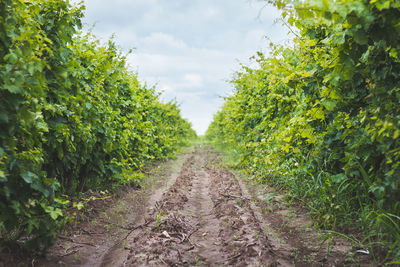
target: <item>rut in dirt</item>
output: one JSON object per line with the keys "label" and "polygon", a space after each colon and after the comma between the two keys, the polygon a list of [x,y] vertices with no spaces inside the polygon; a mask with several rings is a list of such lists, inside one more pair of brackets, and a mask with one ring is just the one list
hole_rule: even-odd
{"label": "rut in dirt", "polygon": [[227,265],[236,266],[311,266],[342,264],[345,255],[339,252],[331,251],[328,256],[320,247],[307,246],[305,241],[296,236],[296,231],[290,230],[290,234],[286,231],[288,226],[282,226],[282,220],[270,218],[273,214],[263,214],[260,202],[254,197],[249,192],[230,170],[223,166],[217,153],[209,147],[198,146],[185,162],[175,182],[148,211],[142,224],[136,226],[112,249],[103,258],[102,266],[223,266]]}

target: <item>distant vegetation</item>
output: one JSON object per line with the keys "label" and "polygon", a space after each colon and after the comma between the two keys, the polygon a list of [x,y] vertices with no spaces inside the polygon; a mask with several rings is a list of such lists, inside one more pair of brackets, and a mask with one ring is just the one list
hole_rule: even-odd
{"label": "distant vegetation", "polygon": [[89,189],[99,189],[139,181],[141,176],[140,169],[148,160],[165,158],[173,154],[176,149],[195,136],[190,123],[183,119],[176,104],[160,102],[155,90],[139,83],[136,74],[128,70],[125,57],[111,40],[107,45],[102,45],[91,35],[78,32],[81,27],[82,8],[70,6],[69,1],[55,0],[34,0],[30,1],[2,0],[0,4],[0,211],[0,242],[21,240],[28,249],[44,250],[54,242],[57,232],[64,222],[63,210],[71,205],[70,197]]}
{"label": "distant vegetation", "polygon": [[231,148],[239,156],[240,166],[252,174],[259,182],[266,182],[284,189],[292,196],[304,200],[321,227],[335,227],[349,230],[354,229],[363,234],[360,244],[368,244],[375,256],[383,248],[386,252],[386,257],[400,264],[400,51],[400,1],[372,0],[347,1],[343,0],[333,1],[329,0],[283,1],[272,1],[282,12],[283,19],[291,28],[296,36],[290,47],[271,44],[271,55],[258,53],[256,57],[258,68],[243,67],[236,75],[232,82],[235,87],[234,95],[227,98],[222,110],[217,113],[207,132],[208,139]]}

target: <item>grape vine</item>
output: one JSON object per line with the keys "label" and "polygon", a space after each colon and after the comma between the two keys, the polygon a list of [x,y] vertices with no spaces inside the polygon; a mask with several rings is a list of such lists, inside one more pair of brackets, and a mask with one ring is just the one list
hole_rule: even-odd
{"label": "grape vine", "polygon": [[252,173],[262,182],[267,182],[285,188],[293,196],[305,200],[321,226],[343,228],[358,226],[365,238],[377,252],[382,245],[386,248],[388,258],[400,258],[400,144],[400,1],[381,0],[335,1],[328,0],[282,1],[272,1],[282,12],[282,17],[296,34],[291,47],[271,44],[271,52],[269,56],[259,53],[256,57],[258,68],[245,67],[236,74],[232,82],[235,88],[233,96],[227,97],[225,104],[215,117],[207,132],[208,139],[235,148],[243,168]]}
{"label": "grape vine", "polygon": [[113,41],[103,46],[90,34],[79,33],[83,7],[72,6],[68,1],[54,0],[1,0],[0,5],[0,196],[0,241],[5,242],[20,240],[26,248],[37,251],[44,251],[54,242],[58,230],[65,222],[63,211],[69,202],[62,198],[63,193],[72,196],[83,191],[140,181],[140,168],[150,160],[168,157],[180,146],[196,135],[190,124],[181,117],[178,106],[174,103],[162,103],[154,89],[138,83],[137,74],[128,70],[125,55],[119,52]]}

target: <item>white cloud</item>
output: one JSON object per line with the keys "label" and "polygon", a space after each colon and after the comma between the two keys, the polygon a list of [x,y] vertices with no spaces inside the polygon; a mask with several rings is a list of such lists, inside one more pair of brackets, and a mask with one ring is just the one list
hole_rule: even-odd
{"label": "white cloud", "polygon": [[203,79],[201,75],[197,74],[186,74],[185,76],[184,74],[183,80],[188,83],[189,86],[194,87],[202,87],[203,85]]}
{"label": "white cloud", "polygon": [[175,98],[181,104],[182,114],[191,121],[195,130],[200,134],[204,133],[214,114],[222,104],[224,100],[218,97],[228,95],[232,88],[224,81],[229,80],[235,70],[239,69],[238,61],[247,63],[249,58],[258,51],[267,49],[267,42],[263,36],[268,36],[274,41],[280,42],[286,39],[286,29],[282,29],[281,25],[273,23],[279,16],[279,12],[264,1],[250,0],[189,0],[134,0],[84,0],[87,7],[84,21],[89,25],[97,22],[93,32],[102,39],[105,40],[115,33],[115,40],[125,51],[135,47],[134,53],[128,56],[128,62],[134,70],[139,72],[139,79],[150,85],[156,85],[159,91],[164,91],[162,98],[167,101]]}
{"label": "white cloud", "polygon": [[214,18],[218,16],[219,14],[220,16],[220,10],[216,8],[210,7],[205,9],[204,16],[210,19],[210,18]]}
{"label": "white cloud", "polygon": [[140,42],[146,49],[147,50],[159,51],[163,51],[171,49],[176,50],[182,49],[186,49],[187,47],[186,43],[181,40],[177,40],[172,36],[168,34],[160,32],[154,32],[156,33],[151,33],[150,35],[143,38]]}

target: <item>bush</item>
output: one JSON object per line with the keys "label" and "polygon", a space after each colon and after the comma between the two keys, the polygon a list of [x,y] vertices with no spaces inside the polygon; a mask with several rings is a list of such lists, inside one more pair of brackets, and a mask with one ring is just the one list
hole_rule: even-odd
{"label": "bush", "polygon": [[125,58],[111,40],[106,46],[102,45],[91,35],[77,32],[81,26],[82,7],[72,7],[68,1],[54,0],[35,0],[31,1],[5,0],[0,2],[0,95],[0,236],[2,241],[21,240],[27,248],[43,251],[53,243],[58,230],[64,223],[62,208],[68,203],[57,197],[62,194],[74,195],[78,192],[130,182],[140,182],[138,172],[145,162],[152,159],[169,157],[186,140],[195,136],[190,124],[180,116],[178,107],[173,103],[161,103],[155,90],[139,84],[136,74],[128,71]]}
{"label": "bush", "polygon": [[269,58],[259,52],[257,58],[258,68],[243,67],[232,82],[235,86],[235,94],[227,99],[222,109],[215,117],[207,132],[209,138],[235,147],[241,156],[242,166],[255,174],[260,180],[284,187],[294,196],[305,199],[321,226],[330,227],[352,227],[356,224],[366,233],[366,240],[381,245],[381,240],[390,246],[395,241],[400,239],[400,140],[400,86],[400,1],[275,1],[275,5],[283,11],[282,15],[291,26],[296,27],[293,47],[271,46],[272,52]]}

